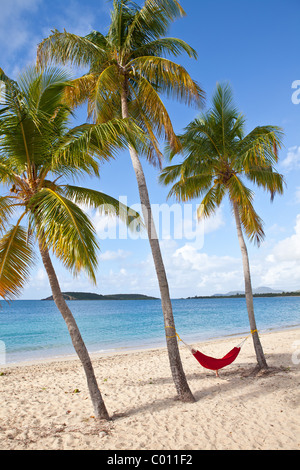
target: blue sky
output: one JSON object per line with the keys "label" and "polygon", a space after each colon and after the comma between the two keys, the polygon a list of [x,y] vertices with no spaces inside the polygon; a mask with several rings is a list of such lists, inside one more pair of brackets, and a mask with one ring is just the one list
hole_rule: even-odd
{"label": "blue sky", "polygon": [[[300,96],[292,85],[300,76],[298,50],[300,4],[298,0],[226,0],[211,0],[207,1],[181,0],[187,15],[173,24],[168,35],[182,38],[198,51],[198,61],[183,56],[177,59],[206,92],[208,107],[217,82],[229,82],[233,90],[236,104],[247,120],[246,128],[247,132],[259,125],[279,125],[285,130],[284,146],[281,150],[278,169],[284,176],[287,184],[284,196],[277,196],[272,204],[265,193],[256,190],[255,207],[263,220],[266,238],[260,248],[248,244],[254,288],[263,285],[276,289],[295,290],[300,288],[300,104],[295,104]],[[171,294],[174,298],[243,289],[242,263],[234,223],[229,205],[226,200],[216,215],[204,225],[204,238],[193,240],[187,238],[179,239],[161,234],[161,244],[170,286]],[[84,35],[93,29],[106,32],[109,22],[110,0],[87,0],[83,3],[77,0],[1,0],[0,31],[0,65],[12,79],[28,64],[34,63],[37,44],[55,28]],[[147,239],[102,239],[97,287],[92,286],[84,275],[74,280],[59,264],[55,264],[63,290],[81,290],[102,293],[141,293],[158,296],[158,288]],[[102,167],[101,180],[88,180],[83,183],[117,197],[126,195],[128,205],[138,204],[138,191],[128,152],[122,152],[117,159]],[[21,298],[40,298],[51,294],[42,265],[38,263]],[[166,102],[175,130],[179,133],[199,112],[180,103]],[[166,204],[168,188],[161,187],[157,182],[158,170],[143,162],[152,204]],[[91,214],[100,236],[107,221],[95,214]],[[78,123],[85,120],[84,113],[78,113]],[[185,222],[190,226],[193,222],[191,218]],[[175,201],[169,199],[168,204],[172,205]]]}

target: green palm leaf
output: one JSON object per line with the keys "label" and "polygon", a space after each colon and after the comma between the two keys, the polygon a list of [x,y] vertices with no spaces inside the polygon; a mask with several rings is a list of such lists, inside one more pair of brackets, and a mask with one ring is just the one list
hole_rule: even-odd
{"label": "green palm leaf", "polygon": [[33,227],[35,226],[38,238],[42,241],[48,249],[52,249],[53,253],[62,261],[64,265],[76,275],[83,269],[85,270],[93,282],[96,282],[95,270],[97,266],[97,259],[96,252],[98,248],[95,231],[87,215],[75,204],[60,194],[49,188],[42,190],[30,200],[30,209],[32,213],[31,222]]}
{"label": "green palm leaf", "polygon": [[169,193],[168,197],[175,196],[178,201],[186,202],[193,199],[200,197],[211,185],[212,178],[211,174],[207,173],[202,173],[187,178],[183,177],[177,182],[173,185]]}
{"label": "green palm leaf", "polygon": [[270,193],[271,197],[271,200],[273,200],[276,193],[283,194],[284,188],[284,180],[283,175],[274,170],[271,166],[267,167],[256,165],[249,168],[245,172],[248,179],[259,187],[261,187]]}
{"label": "green palm leaf", "polygon": [[168,55],[176,57],[185,52],[191,57],[196,59],[197,55],[196,51],[184,41],[177,38],[169,37],[167,38],[160,38],[141,46],[135,51],[132,54],[133,57],[146,56],[163,56]]}
{"label": "green palm leaf", "polygon": [[0,296],[5,299],[11,299],[17,297],[24,285],[28,280],[30,270],[35,260],[32,242],[28,238],[27,231],[19,225],[20,219],[18,224],[12,227],[0,240]]}
{"label": "green palm leaf", "polygon": [[139,140],[145,142],[146,137],[142,131],[133,121],[129,120],[114,119],[108,122],[95,125],[89,124],[83,124],[72,129],[65,134],[54,147],[51,160],[49,163],[49,170],[56,174],[70,174],[74,176],[84,173],[99,175],[99,162],[107,161],[109,158],[113,158],[119,149],[127,147],[128,143],[131,139],[133,133],[139,136]]}
{"label": "green palm leaf", "polygon": [[[142,76],[132,80],[137,83],[137,93],[132,86],[132,91],[136,98],[136,102],[139,107],[139,111],[143,116],[143,120],[146,125],[149,132],[156,132],[159,139],[163,137],[169,141],[172,148],[174,148],[178,151],[180,147],[175,135],[172,123],[169,115],[161,98],[151,83]],[[148,115],[151,121],[148,120]]]}
{"label": "green palm leaf", "polygon": [[142,76],[159,88],[161,92],[165,93],[168,98],[174,98],[189,105],[194,104],[200,107],[203,103],[204,97],[204,93],[196,82],[192,80],[190,76],[184,67],[175,63],[168,59],[160,57],[143,56],[136,58],[129,62],[128,66],[130,66],[137,69]]}
{"label": "green palm leaf", "polygon": [[241,140],[238,145],[238,154],[239,158],[237,164],[246,171],[252,166],[273,166],[278,160],[278,149],[280,149],[282,145],[282,139],[283,133],[280,127],[272,126],[260,126],[257,127]]}
{"label": "green palm leaf", "polygon": [[13,199],[9,196],[2,196],[4,197],[0,197],[0,235],[4,232],[9,221],[13,214],[14,210]]}
{"label": "green palm leaf", "polygon": [[[131,20],[128,26],[127,34],[123,35],[124,39],[124,50],[130,50],[134,49],[137,42],[147,42],[160,37],[166,34],[170,23],[179,17],[186,15],[179,2],[173,0],[169,1],[153,0],[146,0],[144,5],[140,9],[137,5],[135,8],[123,1],[114,2],[114,9],[115,15],[113,16],[110,31],[110,37],[114,38],[117,33],[121,38],[120,29],[122,25],[124,25],[126,17]],[[123,19],[122,23],[119,18]]]}
{"label": "green palm leaf", "polygon": [[70,199],[77,204],[82,204],[90,208],[97,209],[101,214],[106,215],[116,216],[129,227],[131,231],[135,232],[144,226],[139,213],[129,208],[114,198],[98,191],[70,185],[66,185],[63,189],[64,193],[68,199]]}
{"label": "green palm leaf", "polygon": [[221,203],[224,197],[226,191],[223,185],[215,183],[212,187],[207,186],[207,191],[204,197],[201,202],[201,204],[198,208],[197,212],[198,220],[202,218],[207,218],[214,214]]}
{"label": "green palm leaf", "polygon": [[87,37],[82,37],[69,33],[65,31],[62,33],[55,29],[49,37],[40,43],[38,50],[37,59],[39,65],[42,65],[53,62],[55,63],[59,62],[64,64],[71,62],[77,66],[86,66],[90,61],[90,54],[101,54],[97,46]]}

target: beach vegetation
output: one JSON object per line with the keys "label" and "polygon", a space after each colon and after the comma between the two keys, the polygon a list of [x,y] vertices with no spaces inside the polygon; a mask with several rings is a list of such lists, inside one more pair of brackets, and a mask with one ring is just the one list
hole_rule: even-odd
{"label": "beach vegetation", "polygon": [[[259,245],[264,238],[263,222],[254,208],[254,187],[256,186],[268,192],[273,200],[276,194],[282,194],[284,189],[284,180],[282,175],[276,171],[275,166],[278,160],[278,150],[281,146],[283,133],[281,128],[269,125],[257,127],[245,135],[245,118],[234,105],[231,87],[227,84],[218,84],[212,102],[212,108],[195,119],[186,127],[184,132],[178,137],[182,145],[181,153],[184,157],[183,162],[165,167],[161,173],[160,180],[165,185],[173,184],[168,197],[174,196],[178,201],[186,202],[196,198],[201,200],[198,210],[198,219],[210,217],[220,206],[227,195],[235,220],[238,238],[242,256],[245,286],[245,295],[250,325],[257,359],[258,367],[263,369],[268,367],[258,333],[254,311],[249,259],[244,233],[250,241]],[[169,153],[171,162],[177,154],[170,148]],[[246,186],[247,180],[250,186]]]}
{"label": "beach vegetation", "polygon": [[142,6],[128,0],[114,0],[111,15],[111,21],[107,34],[95,31],[83,37],[76,35],[71,32],[54,30],[51,35],[40,43],[38,49],[38,63],[44,65],[53,62],[72,65],[85,68],[87,72],[73,82],[73,87],[68,89],[67,103],[71,106],[78,106],[87,102],[89,118],[95,123],[107,122],[116,118],[134,118],[151,139],[147,144],[136,140],[129,142],[129,151],[138,186],[143,215],[148,234],[160,291],[165,327],[167,347],[173,379],[179,399],[183,401],[194,401],[183,370],[176,336],[168,333],[175,325],[167,277],[154,222],[147,185],[140,157],[144,156],[151,164],[161,167],[162,154],[160,148],[160,140],[166,140],[174,151],[180,150],[180,143],[175,134],[170,116],[162,99],[162,95],[190,105],[201,106],[204,99],[204,93],[200,86],[193,80],[185,68],[170,59],[185,53],[191,58],[197,58],[196,51],[181,39],[165,37],[171,23],[185,14],[183,9],[177,0],[146,0]]}
{"label": "beach vegetation", "polygon": [[84,271],[94,285],[96,278],[98,242],[95,229],[86,211],[82,208],[101,211],[118,217],[133,230],[133,217],[137,225],[141,223],[139,215],[106,194],[87,188],[70,184],[70,180],[86,175],[99,177],[99,164],[115,154],[116,150],[125,145],[133,131],[139,132],[138,126],[128,120],[113,120],[95,125],[85,123],[70,129],[71,110],[64,101],[65,90],[70,86],[70,76],[66,71],[52,66],[43,70],[37,67],[31,67],[21,74],[17,82],[11,79],[0,68],[0,82],[5,85],[2,89],[0,111],[0,180],[2,192],[0,199],[0,297],[6,300],[17,299],[29,277],[36,258],[36,252],[39,251],[48,276],[53,298],[66,323],[76,352],[84,368],[96,418],[108,419],[108,414],[97,383],[90,357],[76,322],[62,294],[51,256],[55,257],[75,276]]}

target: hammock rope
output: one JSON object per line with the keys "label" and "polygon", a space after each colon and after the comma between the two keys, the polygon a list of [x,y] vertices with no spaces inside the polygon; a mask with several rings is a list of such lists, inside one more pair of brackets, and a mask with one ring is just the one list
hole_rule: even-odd
{"label": "hammock rope", "polygon": [[186,346],[196,359],[204,368],[209,369],[215,371],[218,377],[218,370],[219,370],[231,364],[237,357],[240,352],[241,348],[248,338],[256,333],[257,333],[257,329],[251,331],[251,332],[247,337],[243,339],[241,343],[228,352],[224,357],[219,359],[208,356],[193,348],[180,338],[180,337],[176,330],[173,326],[166,326],[165,329],[170,328],[175,330],[175,335],[169,336],[165,336],[168,338],[172,338],[176,337],[180,341]]}

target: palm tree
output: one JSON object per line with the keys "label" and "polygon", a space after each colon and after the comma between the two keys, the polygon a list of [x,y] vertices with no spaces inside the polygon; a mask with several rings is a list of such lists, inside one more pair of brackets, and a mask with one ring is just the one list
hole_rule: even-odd
{"label": "palm tree", "polygon": [[[245,295],[250,325],[258,364],[259,368],[266,369],[267,365],[257,330],[254,312],[249,260],[242,228],[250,240],[259,244],[264,238],[263,224],[261,219],[255,211],[253,205],[254,192],[245,185],[244,179],[271,193],[272,201],[276,192],[283,194],[283,177],[275,171],[274,165],[278,160],[277,150],[281,144],[282,130],[274,126],[261,126],[254,129],[245,136],[245,119],[234,106],[232,92],[228,85],[218,85],[214,96],[211,110],[191,122],[180,137],[185,158],[182,163],[166,167],[161,173],[160,180],[165,184],[174,183],[170,191],[169,196],[175,195],[178,200],[183,201],[203,197],[201,204],[198,209],[198,218],[211,216],[220,205],[227,194],[234,213],[239,243],[242,255],[245,284]],[[175,157],[171,152],[170,157]]]}
{"label": "palm tree", "polygon": [[[63,183],[63,179],[86,174],[99,176],[99,165],[94,157],[104,161],[128,139],[128,123],[119,121],[98,125],[85,124],[69,129],[70,110],[62,101],[65,88],[70,85],[66,73],[57,69],[50,68],[42,72],[34,67],[26,71],[17,82],[10,80],[0,68],[0,83],[2,87],[0,111],[0,180],[3,190],[0,200],[0,296],[7,301],[17,297],[29,276],[30,269],[35,260],[35,244],[37,243],[49,280],[54,300],[66,323],[76,352],[83,366],[96,418],[109,419],[108,414],[97,383],[90,357],[75,320],[62,294],[50,256],[49,250],[75,275],[84,270],[92,281],[96,282],[95,272],[97,265],[97,243],[95,230],[89,218],[79,206],[84,205],[117,215],[127,223],[128,216],[126,207],[121,205],[113,198],[94,190]],[[138,219],[137,213],[130,212],[130,223]]]}
{"label": "palm tree", "polygon": [[175,57],[183,52],[196,59],[196,51],[181,39],[164,37],[172,21],[185,13],[177,0],[146,0],[142,8],[128,0],[114,0],[110,27],[106,36],[95,30],[83,38],[65,31],[61,33],[57,30],[40,44],[38,50],[38,62],[44,64],[53,61],[89,67],[88,73],[74,82],[68,93],[68,103],[76,106],[88,99],[88,116],[96,122],[105,122],[116,117],[133,117],[150,137],[150,143],[146,147],[140,142],[137,149],[130,145],[129,150],[137,181],[144,219],[147,230],[161,295],[169,359],[173,378],[179,399],[183,401],[194,401],[182,367],[176,336],[170,333],[175,326],[167,278],[152,214],[146,181],[139,155],[145,154],[149,162],[160,165],[161,155],[158,140],[165,137],[175,151],[179,149],[179,142],[175,135],[170,117],[160,97],[161,92],[189,104],[202,105],[203,92],[182,66],[162,56],[170,55]]}

